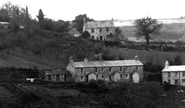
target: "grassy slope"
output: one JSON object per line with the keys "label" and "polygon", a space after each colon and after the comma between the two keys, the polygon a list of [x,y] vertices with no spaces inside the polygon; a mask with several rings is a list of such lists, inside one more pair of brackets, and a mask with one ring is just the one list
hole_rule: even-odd
{"label": "grassy slope", "polygon": [[[153,38],[162,39],[162,40],[171,41],[181,39],[185,34],[185,24],[166,24],[164,25],[163,26],[163,27],[161,31],[161,33],[162,34],[153,36]],[[134,37],[135,35],[135,28],[132,26],[124,26],[126,27],[121,27],[121,31],[122,30],[125,37]]]}
{"label": "grassy slope", "polygon": [[[136,50],[126,50],[122,48],[106,48],[110,50],[110,55],[115,56],[119,56],[119,55],[126,59],[135,59],[133,58],[137,55],[143,64],[144,63],[150,62],[153,63],[155,65],[160,65],[164,66],[164,64],[166,60],[170,61],[174,61],[174,58],[178,55],[180,54],[177,52],[168,52],[152,51]],[[185,64],[185,53],[181,53],[181,59],[183,64]]]}

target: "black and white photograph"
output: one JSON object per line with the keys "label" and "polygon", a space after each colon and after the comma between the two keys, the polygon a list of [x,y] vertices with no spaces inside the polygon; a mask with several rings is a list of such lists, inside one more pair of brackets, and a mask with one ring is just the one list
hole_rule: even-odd
{"label": "black and white photograph", "polygon": [[185,108],[185,1],[181,0],[0,0],[0,108]]}

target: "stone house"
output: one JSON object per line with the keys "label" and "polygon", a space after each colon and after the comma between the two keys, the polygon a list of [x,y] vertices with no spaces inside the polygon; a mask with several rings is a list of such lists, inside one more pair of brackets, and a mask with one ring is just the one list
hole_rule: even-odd
{"label": "stone house", "polygon": [[47,81],[69,81],[71,76],[69,72],[69,71],[61,69],[57,69],[53,70],[49,70],[45,71],[44,79]]}
{"label": "stone house", "polygon": [[79,82],[83,81],[87,82],[91,80],[98,80],[113,81],[118,82],[116,81],[132,82],[137,83],[143,80],[143,65],[140,60],[139,61],[137,57],[134,58],[136,59],[130,60],[123,60],[105,61],[101,60],[97,61],[88,61],[88,59],[86,58],[81,62],[74,62],[71,58],[69,63],[66,69],[67,70],[72,73],[72,78],[73,78],[75,82]]}
{"label": "stone house", "polygon": [[169,65],[168,61],[166,61],[165,64],[165,66],[163,70],[162,71],[162,80],[163,82],[167,82],[173,85],[178,85],[185,86],[185,65],[181,65],[177,66],[178,65],[170,66]]}
{"label": "stone house", "polygon": [[97,40],[105,41],[106,40],[112,40],[113,36],[114,38],[115,30],[114,21],[112,20],[106,20],[104,21],[94,21],[86,22],[84,21],[83,29],[83,33],[84,31],[88,31],[90,34],[90,38]]}

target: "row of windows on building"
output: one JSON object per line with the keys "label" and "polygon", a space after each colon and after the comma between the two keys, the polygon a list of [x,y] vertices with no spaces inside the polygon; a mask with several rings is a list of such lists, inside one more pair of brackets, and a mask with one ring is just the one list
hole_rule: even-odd
{"label": "row of windows on building", "polygon": [[[94,28],[92,28],[91,31],[91,33],[94,33]],[[102,32],[102,28],[99,28],[99,32],[101,33]],[[106,32],[109,32],[109,28],[106,28]]]}
{"label": "row of windows on building", "polygon": [[[177,77],[179,72],[175,72],[175,77]],[[172,76],[171,75],[170,71],[168,74],[168,77]],[[182,76],[185,76],[185,72],[183,72]]]}
{"label": "row of windows on building", "polygon": [[[120,78],[123,79],[129,79],[129,74],[125,74],[125,75],[120,74]],[[80,79],[82,81],[84,81],[84,76],[81,76]],[[104,79],[106,77],[103,75],[101,75],[101,79]],[[109,79],[111,79],[111,75],[109,75]]]}
{"label": "row of windows on building", "polygon": [[[119,71],[122,71],[120,72],[124,71],[128,71],[128,67],[119,67]],[[103,72],[105,69],[106,68],[95,68],[95,72],[98,72],[98,69]],[[83,67],[82,69],[81,67],[79,70],[80,73],[83,73],[84,71]],[[112,67],[109,67],[108,70],[110,73],[112,71]],[[136,67],[136,71],[139,71],[139,67],[137,65]]]}

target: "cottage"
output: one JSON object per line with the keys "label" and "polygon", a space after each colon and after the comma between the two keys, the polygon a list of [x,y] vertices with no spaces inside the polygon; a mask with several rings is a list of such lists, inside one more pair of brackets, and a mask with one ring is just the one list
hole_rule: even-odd
{"label": "cottage", "polygon": [[71,57],[70,60],[70,62],[67,67],[66,70],[67,70],[72,73],[72,78],[77,82],[83,81],[87,82],[91,80],[98,80],[113,81],[118,82],[116,81],[132,82],[137,83],[143,80],[143,64],[138,59],[136,55],[135,59],[131,60],[121,60],[107,61],[103,61],[102,59],[98,61],[88,61],[88,59],[86,58],[81,62],[74,62]]}
{"label": "cottage", "polygon": [[167,82],[173,85],[180,85],[185,86],[185,65],[173,66],[169,66],[169,62],[167,60],[165,63],[165,66],[163,70],[162,71],[162,80],[163,82]]}
{"label": "cottage", "polygon": [[84,21],[83,29],[83,33],[84,31],[88,31],[90,34],[90,38],[97,40],[105,41],[106,40],[112,40],[114,36],[115,32],[115,30],[114,21],[112,20],[106,20],[104,21],[94,21],[86,22]]}
{"label": "cottage", "polygon": [[9,22],[0,22],[0,29],[8,29],[9,27]]}
{"label": "cottage", "polygon": [[70,75],[69,71],[61,69],[58,69],[50,71],[45,71],[45,78],[44,79],[48,81],[69,81]]}
{"label": "cottage", "polygon": [[74,37],[78,37],[82,34],[80,33],[75,29],[77,28],[73,28],[67,32],[69,33],[69,34]]}

